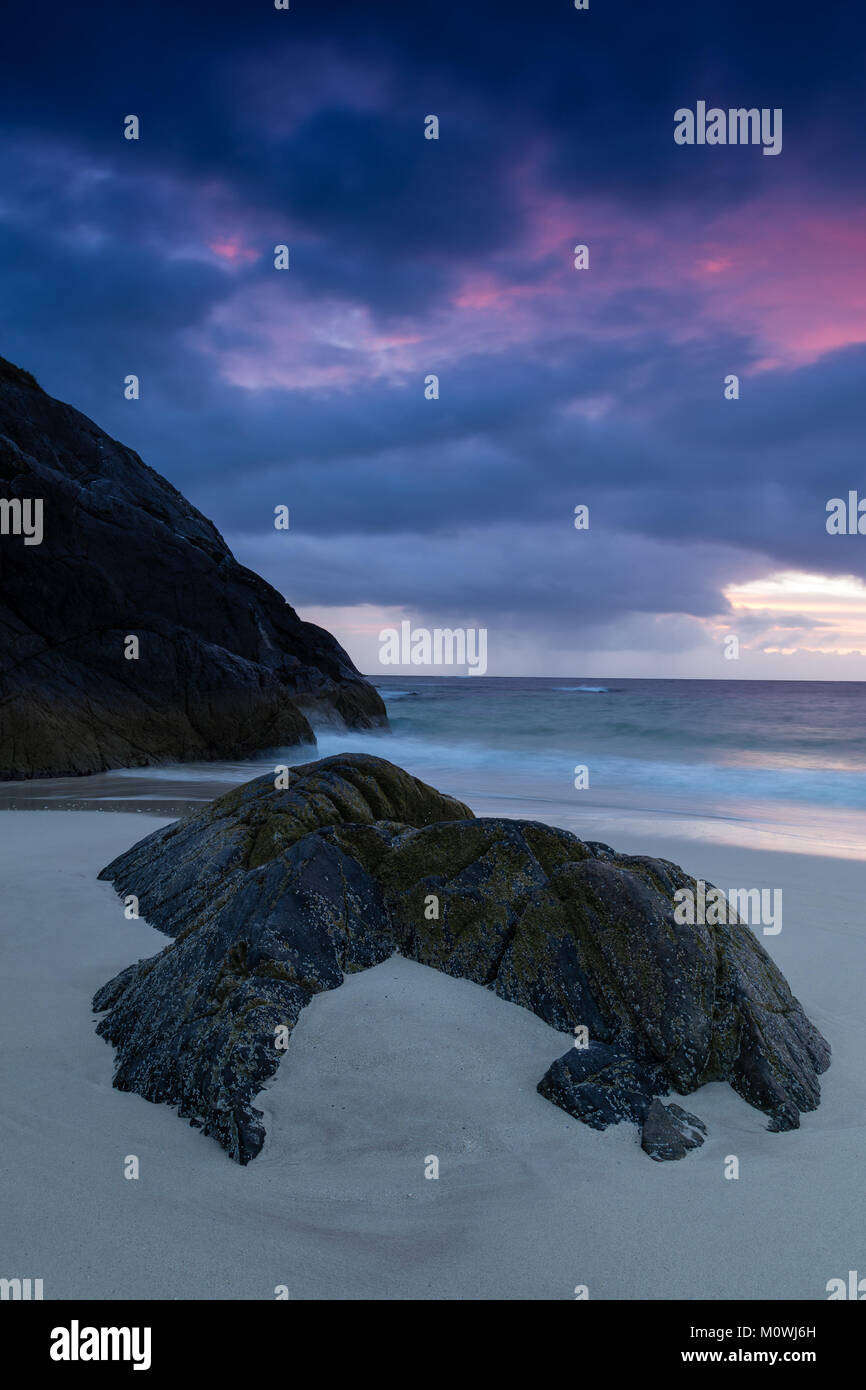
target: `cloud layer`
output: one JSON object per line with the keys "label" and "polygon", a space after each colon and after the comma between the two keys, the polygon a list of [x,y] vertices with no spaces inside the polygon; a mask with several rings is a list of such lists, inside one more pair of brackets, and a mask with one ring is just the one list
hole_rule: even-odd
{"label": "cloud layer", "polygon": [[[215,520],[242,561],[261,571],[301,610],[330,623],[369,670],[376,626],[403,614],[418,623],[488,627],[492,674],[599,669],[631,675],[866,676],[866,638],[847,590],[834,619],[821,580],[800,580],[798,619],[774,574],[866,578],[866,536],[827,536],[825,502],[866,484],[862,459],[866,354],[866,207],[860,174],[864,118],[859,86],[865,17],[844,7],[733,3],[717,14],[689,4],[580,11],[557,4],[323,4],[286,12],[229,3],[153,5],[123,15],[85,4],[42,31],[38,13],[15,12],[0,99],[0,285],[5,330],[0,350],[137,450]],[[672,112],[696,101],[784,109],[784,151],[771,160],[752,147],[676,147]],[[739,632],[746,665],[723,661],[722,638]],[[291,507],[291,532],[273,532],[274,506]],[[126,374],[140,376],[141,400],[122,399]],[[275,245],[290,246],[291,270],[274,270]],[[590,530],[574,531],[574,506],[590,506]],[[126,114],[140,116],[141,139],[122,138]],[[423,139],[426,115],[439,116],[439,141]],[[589,246],[589,270],[574,270],[575,245]],[[739,400],[724,399],[724,379],[739,376]],[[428,374],[439,376],[439,400],[424,399]]]}

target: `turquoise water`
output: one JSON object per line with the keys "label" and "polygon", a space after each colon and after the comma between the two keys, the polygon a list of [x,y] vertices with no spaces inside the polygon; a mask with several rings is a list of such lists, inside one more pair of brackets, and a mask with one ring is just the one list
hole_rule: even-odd
{"label": "turquoise water", "polygon": [[[481,814],[535,815],[596,839],[666,835],[866,858],[866,683],[608,680],[594,676],[574,679],[396,678],[375,681],[387,703],[392,729],[387,756],[463,799]],[[324,734],[319,741],[323,756],[342,747],[382,747],[382,738]],[[576,791],[573,774],[577,765],[587,768],[589,786]]]}
{"label": "turquoise water", "polygon": [[[318,750],[277,752],[234,763],[203,763],[113,772],[102,776],[4,787],[0,805],[93,805],[177,813],[281,762],[297,763],[343,751],[367,751],[383,756],[469,803],[477,813],[527,817],[558,823],[584,836],[636,848],[666,836],[866,858],[866,683],[606,680],[597,676],[557,679],[397,676],[374,681],[388,704],[391,732],[367,733],[319,730]],[[588,786],[575,789],[575,767],[587,769]]]}

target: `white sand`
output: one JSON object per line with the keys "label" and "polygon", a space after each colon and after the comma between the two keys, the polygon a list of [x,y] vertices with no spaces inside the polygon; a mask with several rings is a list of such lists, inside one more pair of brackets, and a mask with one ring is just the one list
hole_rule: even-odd
{"label": "white sand", "polygon": [[[111,1089],[113,1051],[93,1032],[92,991],[129,962],[162,948],[167,938],[140,922],[127,922],[111,886],[94,880],[102,865],[161,822],[142,815],[77,812],[0,812],[3,1188],[0,1276],[44,1279],[45,1298],[273,1298],[276,1285],[287,1284],[292,1298],[571,1299],[575,1285],[587,1284],[591,1298],[826,1298],[826,1280],[866,1266],[862,1163],[866,1151],[863,866],[853,862],[671,843],[617,844],[617,848],[664,854],[723,887],[783,887],[785,916],[782,935],[763,939],[835,1051],[821,1107],[793,1134],[768,1134],[764,1118],[723,1085],[708,1086],[684,1102],[710,1126],[708,1142],[680,1163],[656,1164],[641,1152],[634,1126],[592,1132],[538,1096],[534,1085],[571,1040],[484,990],[398,958],[347,981],[306,1009],[275,1082],[260,1099],[270,1133],[262,1155],[244,1169],[168,1109]],[[140,1180],[124,1180],[123,1161],[131,1153],[140,1158]],[[440,1180],[424,1180],[424,1160],[434,1153],[440,1160]],[[741,1161],[738,1181],[724,1179],[724,1159],[734,1153]]]}

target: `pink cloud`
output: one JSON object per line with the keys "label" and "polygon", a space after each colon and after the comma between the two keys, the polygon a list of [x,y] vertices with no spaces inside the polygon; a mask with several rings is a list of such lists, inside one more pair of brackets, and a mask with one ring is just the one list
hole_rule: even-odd
{"label": "pink cloud", "polygon": [[[752,339],[751,364],[737,370],[766,371],[812,362],[834,349],[866,341],[866,207],[816,209],[802,193],[764,195],[737,209],[704,216],[693,206],[667,206],[648,214],[616,200],[553,194],[539,183],[537,153],[514,166],[514,193],[523,214],[523,230],[509,247],[453,264],[453,291],[422,316],[382,316],[360,298],[324,301],[306,296],[299,276],[287,301],[260,286],[243,286],[232,300],[219,306],[200,333],[200,345],[215,354],[227,379],[245,386],[328,389],[383,377],[402,383],[413,373],[439,370],[471,354],[490,354],[564,340],[579,332],[598,340],[622,340],[651,332],[673,344],[733,334]],[[237,207],[232,221],[244,231],[211,239],[210,251],[233,268],[248,264],[263,253],[253,250],[265,210]],[[581,242],[590,247],[590,269],[577,271],[573,264],[574,247]],[[232,328],[242,329],[243,347],[224,348]]]}
{"label": "pink cloud", "polygon": [[208,243],[209,249],[217,256],[228,261],[233,264],[248,264],[256,261],[260,258],[261,252],[243,246],[239,236],[219,240],[215,240]]}
{"label": "pink cloud", "polygon": [[[717,220],[707,244],[728,250],[716,285],[707,293],[706,308],[719,321],[754,332],[767,353],[763,366],[808,363],[835,349],[866,341],[866,208],[839,208],[816,214],[809,203],[791,198],[785,206],[767,198]],[[697,260],[691,276],[704,280],[708,265]]]}
{"label": "pink cloud", "polygon": [[[520,197],[529,227],[521,245],[497,266],[467,270],[452,301],[455,311],[485,312],[490,336],[502,345],[573,329],[578,322],[596,335],[611,336],[603,312],[609,299],[634,295],[634,319],[631,327],[618,316],[617,337],[643,330],[639,305],[642,290],[672,295],[670,315],[658,299],[652,305],[659,333],[676,342],[730,330],[752,337],[761,357],[753,371],[809,363],[838,348],[866,341],[866,207],[828,209],[818,214],[804,197],[791,195],[785,204],[770,195],[702,222],[697,213],[671,207],[649,218],[608,200],[544,197],[530,177]],[[686,286],[697,298],[700,311],[681,317],[673,299]],[[573,270],[573,247],[581,242],[590,247],[590,269]]]}

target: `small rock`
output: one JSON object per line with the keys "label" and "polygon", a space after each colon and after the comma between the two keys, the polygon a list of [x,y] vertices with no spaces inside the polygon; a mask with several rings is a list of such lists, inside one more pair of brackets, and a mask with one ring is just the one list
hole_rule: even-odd
{"label": "small rock", "polygon": [[649,1107],[644,1121],[640,1146],[653,1160],[660,1161],[681,1159],[690,1149],[701,1146],[707,1133],[706,1127],[699,1118],[674,1103],[666,1105],[656,1098]]}

